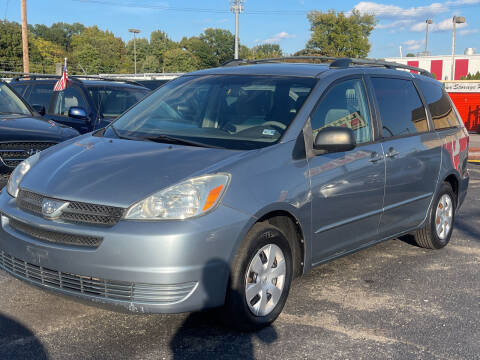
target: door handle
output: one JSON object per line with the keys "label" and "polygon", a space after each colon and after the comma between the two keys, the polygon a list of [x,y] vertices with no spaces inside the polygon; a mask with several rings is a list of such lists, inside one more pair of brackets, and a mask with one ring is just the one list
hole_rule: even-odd
{"label": "door handle", "polygon": [[393,158],[399,155],[399,152],[397,151],[392,147],[391,147],[386,155],[386,157],[391,158]]}
{"label": "door handle", "polygon": [[371,155],[371,159],[370,157],[369,162],[375,163],[379,161],[383,160],[383,156],[378,154],[379,153],[373,152]]}

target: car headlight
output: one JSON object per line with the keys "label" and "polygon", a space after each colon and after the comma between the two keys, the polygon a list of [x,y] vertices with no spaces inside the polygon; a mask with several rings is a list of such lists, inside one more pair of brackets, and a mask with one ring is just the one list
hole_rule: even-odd
{"label": "car headlight", "polygon": [[21,162],[14,170],[10,176],[7,185],[7,191],[12,197],[17,197],[19,189],[19,185],[22,180],[27,173],[38,160],[40,156],[40,151]]}
{"label": "car headlight", "polygon": [[125,219],[146,220],[179,219],[184,219],[201,215],[212,210],[217,206],[229,183],[230,175],[222,174],[207,175],[190,179],[162,190],[135,204],[130,207],[125,215]]}

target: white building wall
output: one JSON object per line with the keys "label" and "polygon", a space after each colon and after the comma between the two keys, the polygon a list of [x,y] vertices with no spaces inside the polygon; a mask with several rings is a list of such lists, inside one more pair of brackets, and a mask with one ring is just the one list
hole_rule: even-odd
{"label": "white building wall", "polygon": [[[426,70],[430,72],[431,70],[431,60],[443,60],[442,79],[437,80],[451,80],[451,55],[439,55],[437,56],[408,57],[397,57],[385,58],[386,61],[397,62],[405,65],[410,61],[419,61],[419,67]],[[480,70],[480,53],[475,55],[456,55],[454,60],[464,59],[468,59],[468,72],[466,73],[474,74]]]}

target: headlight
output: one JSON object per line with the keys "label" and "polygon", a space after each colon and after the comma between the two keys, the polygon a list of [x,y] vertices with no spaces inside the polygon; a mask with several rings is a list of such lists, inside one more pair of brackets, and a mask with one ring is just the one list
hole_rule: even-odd
{"label": "headlight", "polygon": [[217,174],[213,175],[208,175],[190,179],[160,191],[133,205],[129,208],[124,219],[149,220],[174,219],[184,219],[201,215],[215,208],[225,191],[228,185],[230,177],[228,174]]}
{"label": "headlight", "polygon": [[7,186],[7,191],[12,197],[17,197],[19,189],[19,185],[22,180],[26,174],[31,168],[38,160],[40,156],[40,152],[39,152],[21,162],[14,170],[11,175],[8,181]]}

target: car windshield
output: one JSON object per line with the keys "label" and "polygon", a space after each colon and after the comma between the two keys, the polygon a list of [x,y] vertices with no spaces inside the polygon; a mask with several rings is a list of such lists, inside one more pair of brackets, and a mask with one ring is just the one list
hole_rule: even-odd
{"label": "car windshield", "polygon": [[119,136],[129,138],[167,141],[173,138],[200,144],[231,149],[252,149],[264,147],[277,142],[295,117],[314,86],[317,80],[312,78],[272,76],[205,75],[207,76],[183,76],[166,84],[127,112],[113,123],[113,128],[106,129],[104,136]]}
{"label": "car windshield", "polygon": [[97,86],[93,87],[89,87],[88,90],[103,118],[116,118],[136,103],[145,97],[149,93],[148,89],[134,88],[115,88],[103,86]]}
{"label": "car windshield", "polygon": [[0,114],[18,114],[31,116],[32,114],[28,108],[16,94],[4,83],[0,83]]}

